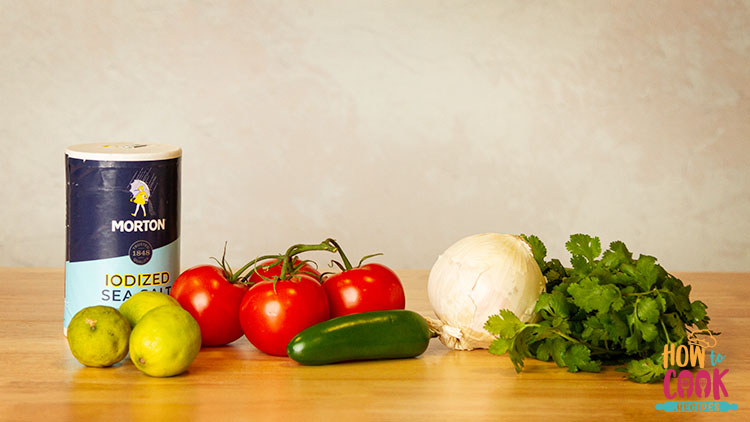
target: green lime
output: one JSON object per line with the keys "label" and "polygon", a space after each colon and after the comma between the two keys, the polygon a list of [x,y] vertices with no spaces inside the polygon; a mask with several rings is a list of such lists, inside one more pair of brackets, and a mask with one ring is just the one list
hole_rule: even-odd
{"label": "green lime", "polygon": [[83,309],[76,314],[69,323],[67,330],[67,338],[70,349],[74,357],[83,365],[94,367],[105,367],[110,366],[122,360],[128,354],[128,342],[131,331],[130,325],[127,320],[117,309],[107,306],[91,306]]}
{"label": "green lime", "polygon": [[157,307],[165,305],[173,305],[180,306],[178,302],[169,295],[159,292],[146,290],[137,293],[128,299],[120,306],[119,310],[125,317],[130,322],[131,328],[135,326],[138,321],[149,311]]}
{"label": "green lime", "polygon": [[156,377],[167,377],[177,375],[185,371],[197,356],[201,346],[201,334],[199,325],[187,311],[178,306],[164,305],[145,313],[133,330],[130,337],[130,358],[137,368],[148,375]]}

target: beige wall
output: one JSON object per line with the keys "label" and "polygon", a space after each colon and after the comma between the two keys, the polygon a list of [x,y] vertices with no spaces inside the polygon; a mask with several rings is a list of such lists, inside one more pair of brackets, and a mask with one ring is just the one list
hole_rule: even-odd
{"label": "beige wall", "polygon": [[0,265],[62,265],[64,258],[64,147],[75,143],[119,140],[171,143],[183,146],[183,266],[206,262],[229,240],[229,258],[235,263],[262,253],[281,251],[294,242],[314,242],[333,235],[355,256],[380,251],[387,254],[380,261],[399,268],[429,268],[440,251],[462,236],[478,232],[537,233],[555,256],[568,258],[562,245],[571,232],[599,234],[605,242],[622,238],[634,251],[656,255],[669,270],[750,270],[750,1],[320,1],[312,2],[74,1],[0,1],[0,170],[3,204],[0,208]]}

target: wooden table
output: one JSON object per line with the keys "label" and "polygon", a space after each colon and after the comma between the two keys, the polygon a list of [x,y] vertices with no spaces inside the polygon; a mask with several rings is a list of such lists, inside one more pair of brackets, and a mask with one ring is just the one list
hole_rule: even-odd
{"label": "wooden table", "polygon": [[[693,287],[692,299],[699,298],[708,305],[712,328],[722,332],[716,350],[727,357],[718,367],[731,370],[723,379],[730,396],[722,400],[739,404],[739,411],[717,414],[678,414],[655,411],[654,404],[665,401],[662,384],[642,385],[623,380],[623,375],[609,368],[598,374],[570,373],[551,364],[528,359],[525,371],[517,376],[507,356],[499,357],[482,350],[467,352],[451,351],[435,340],[424,355],[414,359],[352,363],[306,368],[286,358],[270,357],[256,350],[243,338],[226,347],[204,348],[186,374],[172,378],[151,378],[140,373],[129,360],[108,369],[83,368],[70,354],[62,330],[64,277],[62,269],[0,268],[0,420],[56,421],[61,420],[153,421],[304,420],[537,420],[547,416],[557,419],[584,420],[604,418],[658,420],[702,419],[707,420],[750,420],[750,371],[747,333],[750,317],[747,307],[750,296],[750,274],[717,274],[699,273],[677,274]],[[399,270],[407,291],[407,308],[431,315],[426,295],[427,270]]]}

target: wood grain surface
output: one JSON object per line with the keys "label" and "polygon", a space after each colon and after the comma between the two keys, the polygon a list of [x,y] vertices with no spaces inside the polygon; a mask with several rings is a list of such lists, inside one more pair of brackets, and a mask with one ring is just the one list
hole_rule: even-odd
{"label": "wood grain surface", "polygon": [[[750,274],[726,274],[692,273],[676,274],[694,287],[691,299],[699,298],[707,304],[712,328],[721,332],[716,350],[727,357],[717,368],[730,369],[723,379],[730,397],[721,399],[739,404],[739,410],[730,413],[674,414],[655,410],[654,405],[665,401],[662,384],[642,385],[623,380],[623,375],[609,367],[599,374],[569,373],[552,364],[528,359],[525,372],[516,375],[507,356],[499,357],[482,350],[465,352],[451,351],[434,339],[424,355],[413,359],[351,363],[304,368],[287,358],[271,357],[256,350],[243,338],[226,347],[204,348],[187,373],[173,378],[151,378],[140,373],[128,359],[109,369],[84,368],[72,357],[62,332],[64,277],[60,268],[0,268],[0,421],[106,420],[110,421],[277,420],[538,420],[552,416],[557,420],[593,420],[602,418],[630,420],[750,420],[750,368],[748,364],[750,344],[745,333],[750,320],[747,308],[750,292]],[[407,308],[432,316],[426,294],[427,270],[404,270],[398,271],[407,290]]]}

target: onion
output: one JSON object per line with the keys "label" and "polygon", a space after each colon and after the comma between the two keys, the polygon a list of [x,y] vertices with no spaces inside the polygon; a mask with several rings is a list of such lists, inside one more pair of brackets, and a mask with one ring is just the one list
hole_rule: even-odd
{"label": "onion", "polygon": [[487,233],[467,237],[458,241],[439,256],[430,273],[428,283],[429,300],[439,320],[427,318],[431,328],[446,346],[459,350],[468,350],[480,348],[488,348],[494,337],[483,328],[489,317],[504,308],[514,312],[524,323],[535,319],[534,308],[538,298],[544,289],[546,281],[534,259],[530,245],[518,235]]}

